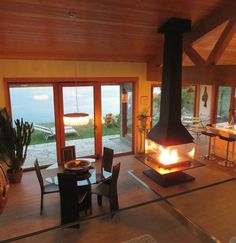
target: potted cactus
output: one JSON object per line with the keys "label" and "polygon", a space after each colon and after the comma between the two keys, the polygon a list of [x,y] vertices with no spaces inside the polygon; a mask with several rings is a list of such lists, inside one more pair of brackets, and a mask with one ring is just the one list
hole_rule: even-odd
{"label": "potted cactus", "polygon": [[33,132],[33,123],[30,124],[22,119],[20,121],[19,119],[15,120],[13,125],[12,121],[7,112],[6,108],[0,110],[0,160],[5,161],[9,167],[7,174],[11,183],[20,183],[22,176],[22,167],[25,161],[27,154],[27,150],[29,145],[31,141],[31,135]]}

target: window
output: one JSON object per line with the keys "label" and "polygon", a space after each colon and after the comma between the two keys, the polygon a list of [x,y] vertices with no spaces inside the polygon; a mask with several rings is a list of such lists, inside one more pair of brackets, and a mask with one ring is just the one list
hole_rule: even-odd
{"label": "window", "polygon": [[56,149],[56,132],[55,125],[54,108],[54,104],[53,87],[50,85],[41,86],[43,85],[10,85],[10,96],[12,116],[13,121],[17,119],[23,118],[24,120],[34,124],[34,132],[32,135],[31,143],[28,149],[27,157],[25,163],[23,167],[26,168],[33,167],[33,164],[36,158],[38,159],[41,165],[45,165],[57,162]]}
{"label": "window", "polygon": [[218,94],[217,111],[217,117],[216,119],[217,123],[228,122],[230,114],[229,115],[231,104],[231,87],[224,86],[220,86],[218,90]]}
{"label": "window", "polygon": [[186,116],[193,117],[195,114],[195,90],[196,90],[195,86],[183,86],[182,89],[181,109],[181,114],[182,116]]}
{"label": "window", "polygon": [[160,111],[161,92],[161,87],[157,86],[153,86],[155,87],[152,87],[152,127],[159,121]]}

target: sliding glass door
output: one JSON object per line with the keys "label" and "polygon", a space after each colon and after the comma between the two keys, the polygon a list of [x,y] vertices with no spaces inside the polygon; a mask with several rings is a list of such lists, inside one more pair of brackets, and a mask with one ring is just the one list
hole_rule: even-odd
{"label": "sliding glass door", "polygon": [[109,148],[113,149],[115,154],[123,153],[132,152],[132,138],[133,130],[132,126],[133,112],[133,87],[132,83],[121,83],[123,84],[107,85],[102,85],[101,88],[102,114],[102,145]]}
{"label": "sliding glass door", "polygon": [[[95,155],[94,120],[94,86],[64,86],[62,92],[63,90],[63,97],[64,123],[65,145],[68,146],[75,145],[76,149],[76,157]],[[67,118],[74,115],[80,116],[81,120],[80,122],[74,122],[70,120],[66,121]]]}
{"label": "sliding glass door", "polygon": [[32,135],[31,143],[28,149],[27,157],[23,168],[33,167],[34,162],[36,158],[39,160],[40,165],[46,165],[57,162],[56,149],[56,131],[55,127],[54,106],[54,102],[53,85],[27,85],[23,85],[10,85],[9,91],[10,95],[10,99],[12,116],[12,120],[20,119],[22,118],[30,123],[32,122],[34,126],[34,132]]}
{"label": "sliding glass door", "polygon": [[[57,162],[60,157],[61,147],[73,145],[76,147],[76,156],[81,157],[101,155],[104,146],[113,149],[115,154],[127,153],[133,151],[133,115],[134,111],[133,102],[133,82],[122,82],[109,84],[105,84],[101,82],[93,83],[79,82],[75,83],[71,82],[65,83],[56,82],[51,84],[37,83],[19,83],[17,79],[17,83],[9,82],[10,105],[13,120],[22,118],[30,123],[33,122],[34,130],[31,143],[28,149],[28,155],[24,167],[25,168],[33,167],[35,159],[38,158],[40,165],[46,165]],[[76,115],[75,113],[85,116],[86,122],[80,123],[68,122],[68,117]]]}
{"label": "sliding glass door", "polygon": [[[181,90],[181,116],[186,117],[193,117],[195,114],[195,99],[196,87],[194,86],[183,86]],[[152,89],[152,128],[159,120],[160,112],[161,92],[161,87],[159,86],[153,86]]]}

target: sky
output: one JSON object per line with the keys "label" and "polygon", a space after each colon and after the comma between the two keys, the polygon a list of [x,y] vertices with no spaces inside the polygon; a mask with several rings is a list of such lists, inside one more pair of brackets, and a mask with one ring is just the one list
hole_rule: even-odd
{"label": "sky", "polygon": [[[48,123],[49,122],[54,122],[54,111],[53,90],[52,86],[42,87],[10,87],[10,95],[13,119],[14,120],[18,118],[24,118],[25,121],[32,122],[36,124]],[[77,88],[75,87],[63,87],[63,101],[64,113],[79,112],[89,113],[92,118],[94,113],[94,109],[93,86],[81,86]],[[102,88],[102,113],[104,117],[108,113],[112,113],[116,115],[120,113],[120,89],[119,85],[103,85]]]}

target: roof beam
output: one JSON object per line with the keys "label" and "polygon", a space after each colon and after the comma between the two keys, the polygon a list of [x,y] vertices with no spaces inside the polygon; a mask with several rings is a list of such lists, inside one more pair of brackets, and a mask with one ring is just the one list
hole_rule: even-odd
{"label": "roof beam", "polygon": [[193,47],[189,44],[184,44],[184,48],[183,46],[184,51],[192,61],[195,65],[206,65],[206,62]]}
{"label": "roof beam", "polygon": [[[211,65],[209,66],[184,66],[182,69],[182,83],[197,84],[207,84],[211,85],[214,84],[235,85],[236,81],[236,65]],[[147,67],[147,80],[150,81],[156,81],[161,82],[162,80],[162,67],[158,67],[152,64],[148,64]]]}
{"label": "roof beam", "polygon": [[209,56],[207,60],[207,64],[210,65],[218,64],[217,63],[218,61],[227,47],[234,36],[234,35],[236,32],[236,17],[233,17],[228,23],[218,40]]}
{"label": "roof beam", "polygon": [[236,5],[236,1],[231,1],[230,4],[225,4],[225,6],[222,6],[213,13],[200,21],[199,21],[197,25],[193,27],[191,32],[186,34],[185,37],[185,41],[188,43],[192,43],[212,30],[224,22],[232,18],[234,18],[235,14]]}

